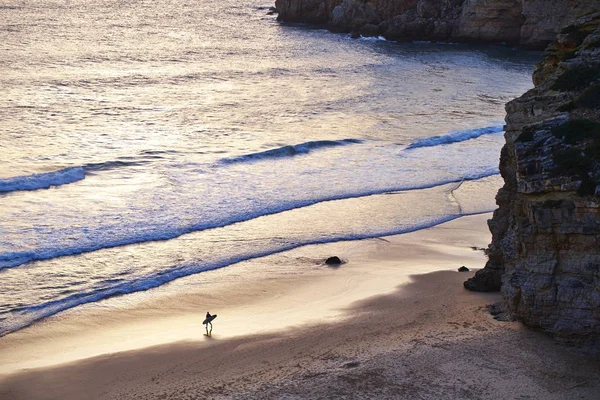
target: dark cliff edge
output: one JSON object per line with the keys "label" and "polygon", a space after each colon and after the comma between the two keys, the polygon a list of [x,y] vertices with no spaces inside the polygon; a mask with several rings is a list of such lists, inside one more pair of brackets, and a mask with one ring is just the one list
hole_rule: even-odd
{"label": "dark cliff edge", "polygon": [[563,29],[554,42],[546,49],[543,60],[536,68],[533,77],[535,88],[507,104],[505,144],[501,152],[500,171],[506,183],[496,197],[498,207],[489,223],[493,238],[488,250],[489,259],[485,267],[464,284],[467,289],[479,291],[502,291],[504,302],[503,306],[510,315],[527,325],[548,332],[561,342],[584,347],[600,354],[600,12],[584,17]]}
{"label": "dark cliff edge", "polygon": [[401,41],[426,40],[483,43],[505,43],[533,49],[542,49],[552,41],[560,28],[574,22],[578,17],[598,10],[598,0],[556,0],[549,2],[545,0],[348,0],[276,0],[275,5],[279,13],[278,20],[288,22],[300,22],[325,25],[332,31],[351,32],[356,36],[383,36],[388,39]]}

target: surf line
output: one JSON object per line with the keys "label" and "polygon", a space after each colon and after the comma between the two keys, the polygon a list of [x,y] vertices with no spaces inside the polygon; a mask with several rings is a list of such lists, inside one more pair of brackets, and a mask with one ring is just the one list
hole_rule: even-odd
{"label": "surf line", "polygon": [[194,225],[163,232],[157,236],[132,236],[118,239],[113,242],[95,243],[85,243],[78,247],[45,248],[41,248],[30,251],[20,251],[0,254],[0,271],[6,268],[13,268],[30,262],[88,253],[100,250],[142,243],[164,241],[174,239],[184,235],[205,230],[221,228],[265,216],[273,215],[326,202],[358,198],[396,192],[403,192],[428,189],[462,181],[473,181],[491,176],[498,175],[498,171],[494,170],[476,175],[411,187],[388,188],[360,193],[325,197],[320,199],[299,201],[297,204],[285,205],[234,218],[228,221],[211,223],[202,225]]}

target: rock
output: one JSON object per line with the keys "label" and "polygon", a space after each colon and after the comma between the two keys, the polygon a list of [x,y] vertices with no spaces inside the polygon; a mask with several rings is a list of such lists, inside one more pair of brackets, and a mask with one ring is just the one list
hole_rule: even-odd
{"label": "rock", "polygon": [[340,4],[342,0],[275,0],[275,6],[279,11],[278,20],[288,22],[301,22],[317,24],[327,24],[330,18],[330,15],[334,8]]}
{"label": "rock", "polygon": [[575,1],[577,2],[567,1],[526,0],[522,2],[522,11],[524,18],[524,22],[521,28],[521,36],[520,41],[524,46],[532,48],[541,48],[552,42],[563,27],[574,23],[578,18],[600,11],[600,6],[598,2],[593,0]]}
{"label": "rock", "polygon": [[469,268],[468,268],[465,266],[460,266],[462,267],[458,268],[458,271],[461,272],[468,272],[470,271]]}
{"label": "rock", "polygon": [[278,19],[282,21],[295,22],[303,22],[327,25],[331,30],[347,32],[360,31],[378,32],[388,38],[398,40],[445,40],[471,42],[502,42],[542,49],[550,42],[562,27],[574,23],[578,17],[599,11],[598,0],[582,0],[575,2],[568,0],[492,0],[365,0],[276,0],[276,8],[280,11]]}
{"label": "rock", "polygon": [[592,100],[600,94],[600,12],[588,15],[563,30],[545,51],[543,61],[537,65],[534,74],[534,88],[507,104],[505,144],[501,152],[500,170],[505,182],[495,199],[499,207],[488,224],[492,233],[492,241],[488,250],[489,259],[486,266],[463,284],[468,290],[491,291],[501,289],[506,313],[529,326],[538,328],[552,335],[559,341],[584,347],[600,354],[600,199],[597,188],[600,181],[600,158],[595,150],[600,148],[600,103]]}
{"label": "rock", "polygon": [[325,264],[330,265],[338,265],[342,264],[342,260],[338,257],[336,256],[331,256],[325,260]]}
{"label": "rock", "polygon": [[482,292],[492,292],[499,291],[501,287],[501,280],[502,272],[501,270],[487,269],[487,264],[485,269],[477,271],[474,277],[470,278],[464,282],[464,287],[469,290],[473,291]]}
{"label": "rock", "polygon": [[367,24],[360,29],[360,34],[365,37],[373,37],[380,36],[381,34],[380,30],[378,25],[372,24]]}
{"label": "rock", "polygon": [[359,29],[368,24],[378,24],[380,21],[372,3],[355,0],[343,0],[342,3],[334,8],[330,16],[329,23],[331,27],[343,30],[352,29]]}
{"label": "rock", "polygon": [[498,302],[500,303],[495,303],[488,306],[488,310],[495,320],[505,322],[514,322],[515,320],[514,316],[506,309],[506,304],[502,302]]}
{"label": "rock", "polygon": [[492,1],[466,0],[463,5],[461,14],[453,34],[454,37],[467,40],[482,41],[490,41],[503,42],[511,44],[517,44],[520,40],[520,30],[525,21],[525,17],[522,13],[521,0],[496,0]]}

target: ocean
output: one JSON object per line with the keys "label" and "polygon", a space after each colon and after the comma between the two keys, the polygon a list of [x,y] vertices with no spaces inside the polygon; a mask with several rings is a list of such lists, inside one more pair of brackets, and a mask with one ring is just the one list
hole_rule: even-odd
{"label": "ocean", "polygon": [[489,194],[499,187],[498,160],[503,141],[504,104],[532,87],[530,75],[540,53],[520,51],[503,46],[476,46],[448,43],[395,43],[376,38],[355,39],[311,26],[279,23],[267,12],[272,3],[256,0],[209,2],[204,1],[6,0],[0,6],[0,110],[0,336],[82,304],[99,303],[106,298],[154,289],[180,278],[310,244],[378,237],[421,229],[463,216],[494,210]]}

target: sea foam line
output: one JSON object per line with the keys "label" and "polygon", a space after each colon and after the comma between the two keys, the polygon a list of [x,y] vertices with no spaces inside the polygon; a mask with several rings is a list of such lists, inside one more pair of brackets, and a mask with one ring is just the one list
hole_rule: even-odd
{"label": "sea foam line", "polygon": [[309,206],[323,202],[356,198],[399,191],[421,190],[458,182],[476,180],[498,174],[498,169],[494,169],[478,174],[470,175],[419,186],[409,186],[389,187],[384,189],[337,195],[305,200],[290,204],[284,204],[233,218],[226,221],[213,223],[194,225],[178,229],[166,230],[156,234],[132,236],[101,243],[91,243],[81,246],[54,248],[42,248],[31,251],[21,251],[0,253],[0,271],[5,268],[17,267],[28,262],[55,258],[86,253],[103,249],[140,243],[173,239],[188,233],[222,227],[254,219],[263,216],[269,215]]}
{"label": "sea foam line", "polygon": [[364,36],[360,35],[359,39],[361,40],[368,41],[387,41],[387,40],[384,36],[378,35],[380,36]]}
{"label": "sea foam line", "polygon": [[494,125],[496,126],[457,131],[452,131],[447,134],[438,136],[429,137],[412,143],[406,147],[406,150],[417,148],[437,146],[466,141],[477,138],[484,135],[503,132],[503,125]]}
{"label": "sea foam line", "polygon": [[493,211],[491,210],[481,212],[465,214],[455,214],[438,217],[426,223],[418,224],[408,228],[382,231],[365,234],[347,234],[329,238],[302,241],[263,251],[231,257],[219,261],[209,265],[199,266],[193,263],[173,266],[158,273],[98,290],[78,293],[62,299],[23,308],[17,313],[23,317],[17,324],[0,325],[0,337],[19,330],[31,325],[36,322],[77,306],[100,301],[112,297],[144,291],[158,287],[177,279],[195,274],[225,267],[241,262],[268,256],[295,249],[303,246],[357,240],[361,240],[408,233],[433,227],[465,216],[478,215]]}

